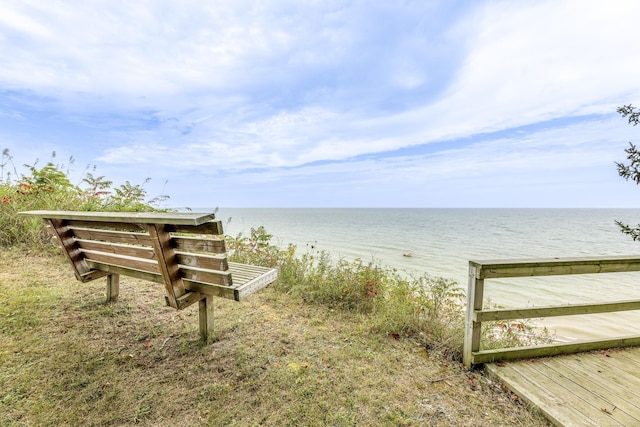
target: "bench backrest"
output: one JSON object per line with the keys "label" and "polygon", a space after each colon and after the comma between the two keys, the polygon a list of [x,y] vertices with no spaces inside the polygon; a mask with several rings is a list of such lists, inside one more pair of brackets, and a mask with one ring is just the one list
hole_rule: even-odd
{"label": "bench backrest", "polygon": [[179,213],[120,213],[53,211],[30,211],[22,214],[42,217],[49,226],[49,230],[56,239],[66,257],[70,260],[77,278],[84,282],[112,274],[121,274],[164,284],[167,303],[174,308],[181,309],[203,298],[203,294],[233,298],[232,278],[229,268],[224,240],[219,237],[223,232],[221,221],[215,220],[213,214]]}

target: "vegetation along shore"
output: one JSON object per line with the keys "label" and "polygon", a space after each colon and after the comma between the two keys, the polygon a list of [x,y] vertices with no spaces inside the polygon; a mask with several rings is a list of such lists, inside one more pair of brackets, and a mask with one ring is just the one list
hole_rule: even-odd
{"label": "vegetation along shore", "polygon": [[[143,211],[158,209],[147,197],[143,186],[129,184],[115,188],[103,177],[86,176],[82,186],[71,185],[63,167],[50,163],[40,168],[30,167],[28,176],[7,176],[11,157],[3,152],[0,188],[0,329],[0,425],[390,425],[510,425],[533,426],[548,425],[545,419],[478,372],[467,372],[460,363],[464,317],[464,294],[457,283],[442,278],[422,277],[408,279],[375,263],[332,261],[326,253],[298,255],[294,246],[282,249],[272,244],[268,232],[262,227],[253,228],[248,236],[226,237],[236,261],[279,267],[279,281],[241,303],[216,299],[215,342],[205,346],[197,340],[197,309],[178,311],[165,307],[158,284],[123,277],[119,302],[105,305],[103,280],[79,284],[38,221],[16,216],[20,210],[50,209]],[[494,341],[522,340],[505,326],[486,330]]]}

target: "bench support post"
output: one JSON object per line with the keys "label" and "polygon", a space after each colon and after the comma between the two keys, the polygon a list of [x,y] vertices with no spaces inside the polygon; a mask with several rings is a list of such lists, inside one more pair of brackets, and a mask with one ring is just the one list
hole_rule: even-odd
{"label": "bench support post", "polygon": [[214,322],[213,295],[205,295],[199,302],[199,325],[201,340],[205,343],[209,343],[210,339],[212,338]]}
{"label": "bench support post", "polygon": [[107,303],[112,302],[117,302],[119,294],[119,274],[107,274],[106,299]]}
{"label": "bench support post", "polygon": [[180,276],[179,269],[174,249],[171,246],[171,236],[166,230],[166,224],[149,224],[148,229],[158,264],[158,268],[165,285],[165,293],[170,306],[177,309],[181,309],[177,299],[186,293],[182,279]]}

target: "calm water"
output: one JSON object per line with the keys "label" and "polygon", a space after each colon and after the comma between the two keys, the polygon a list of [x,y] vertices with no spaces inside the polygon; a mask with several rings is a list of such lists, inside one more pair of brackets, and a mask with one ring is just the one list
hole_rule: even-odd
{"label": "calm water", "polygon": [[[640,244],[620,233],[615,223],[616,219],[633,224],[640,223],[640,209],[226,209],[219,209],[217,216],[225,225],[225,233],[233,236],[241,232],[248,234],[251,227],[263,225],[279,245],[296,244],[300,253],[325,250],[335,258],[371,260],[415,274],[426,274],[454,279],[466,290],[469,259],[627,255],[640,254]],[[506,306],[524,306],[640,298],[640,273],[618,273],[606,275],[588,275],[496,280],[486,281],[486,297],[498,304]],[[640,321],[627,313],[627,317],[616,315],[563,318],[547,319],[545,324],[557,329],[559,335],[569,337],[607,333],[613,328],[629,334],[634,333],[633,326]],[[584,331],[584,322],[588,321],[588,332]],[[413,257],[404,257],[404,253],[411,253]]]}

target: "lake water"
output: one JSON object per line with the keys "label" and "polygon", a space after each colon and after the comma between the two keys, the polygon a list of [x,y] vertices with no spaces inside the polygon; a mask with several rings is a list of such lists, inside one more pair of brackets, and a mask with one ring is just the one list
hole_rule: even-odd
{"label": "lake water", "polygon": [[[290,243],[297,245],[298,252],[327,251],[335,258],[372,260],[414,274],[426,274],[454,279],[466,290],[469,259],[477,259],[577,257],[640,254],[640,244],[619,232],[615,219],[635,225],[640,222],[640,209],[279,209],[239,209],[221,208],[215,216],[225,224],[225,233],[234,236],[239,233],[249,234],[250,228],[262,225],[274,236],[274,243],[285,247]],[[586,275],[490,280],[485,281],[485,298],[505,307],[541,305],[640,298],[640,273],[616,273],[601,275]],[[586,336],[606,336],[612,333],[624,335],[637,333],[636,325],[640,324],[640,312],[582,316],[544,319],[544,323],[564,339]]]}

